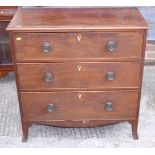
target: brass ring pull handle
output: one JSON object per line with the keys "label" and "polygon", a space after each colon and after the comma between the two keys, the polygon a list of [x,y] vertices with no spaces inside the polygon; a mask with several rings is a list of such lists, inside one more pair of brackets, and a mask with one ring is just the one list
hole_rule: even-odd
{"label": "brass ring pull handle", "polygon": [[110,111],[109,112],[113,110],[113,103],[111,102],[107,102],[105,105],[105,106],[106,111]]}
{"label": "brass ring pull handle", "polygon": [[54,104],[48,104],[47,109],[48,112],[53,112],[54,110]]}
{"label": "brass ring pull handle", "polygon": [[107,72],[106,76],[107,80],[112,81],[113,79],[114,81],[116,76],[114,72],[110,71],[108,72]]}
{"label": "brass ring pull handle", "polygon": [[53,78],[53,74],[48,72],[46,72],[44,76],[45,83],[46,82],[51,82]]}
{"label": "brass ring pull handle", "polygon": [[117,43],[113,41],[109,41],[107,44],[107,50],[110,52],[114,52],[117,48]]}
{"label": "brass ring pull handle", "polygon": [[51,51],[52,47],[50,43],[48,42],[46,42],[42,44],[41,47],[43,52],[45,53],[49,53]]}

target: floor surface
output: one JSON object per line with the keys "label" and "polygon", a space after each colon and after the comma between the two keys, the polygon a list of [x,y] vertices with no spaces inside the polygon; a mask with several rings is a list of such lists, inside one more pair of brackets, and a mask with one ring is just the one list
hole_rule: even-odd
{"label": "floor surface", "polygon": [[155,147],[155,66],[145,66],[144,71],[143,85],[141,102],[138,133],[139,131],[139,140],[133,140],[131,133],[131,126],[126,122],[114,125],[100,127],[94,128],[84,128],[86,129],[78,128],[61,128],[49,126],[38,125],[34,125],[30,128],[29,133],[29,138],[27,143],[22,143],[21,140],[22,135],[19,110],[15,83],[12,73],[7,78],[0,80],[0,147],[54,147],[58,148],[59,147],[64,148],[69,147],[84,147],[88,148],[93,147],[97,147],[101,148],[110,147]]}

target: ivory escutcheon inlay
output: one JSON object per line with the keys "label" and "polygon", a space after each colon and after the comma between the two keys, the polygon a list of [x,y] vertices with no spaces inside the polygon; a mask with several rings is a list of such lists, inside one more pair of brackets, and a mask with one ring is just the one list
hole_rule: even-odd
{"label": "ivory escutcheon inlay", "polygon": [[83,36],[79,35],[77,37],[78,42],[80,42],[82,37]]}

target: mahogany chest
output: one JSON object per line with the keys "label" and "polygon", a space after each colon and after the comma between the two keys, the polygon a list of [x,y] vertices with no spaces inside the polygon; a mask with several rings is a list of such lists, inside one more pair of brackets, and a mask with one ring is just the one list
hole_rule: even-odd
{"label": "mahogany chest", "polygon": [[16,79],[18,94],[21,116],[23,135],[23,141],[27,141],[29,128],[33,123],[65,127],[93,127],[117,123],[124,121],[128,121],[131,125],[133,138],[138,139],[137,131],[141,92],[142,79],[147,28],[147,25],[137,8],[19,8],[16,14],[7,28],[10,34],[12,45],[13,58],[16,71]]}

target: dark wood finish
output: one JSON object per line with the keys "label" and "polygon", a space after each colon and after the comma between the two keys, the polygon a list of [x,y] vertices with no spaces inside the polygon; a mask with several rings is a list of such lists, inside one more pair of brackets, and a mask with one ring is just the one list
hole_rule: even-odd
{"label": "dark wood finish", "polygon": [[7,26],[11,20],[16,11],[17,7],[10,7],[0,6],[0,78],[4,77],[9,73],[7,72],[14,71],[14,65],[13,67],[11,52],[9,42],[9,38],[8,34],[5,29],[6,29]]}
{"label": "dark wood finish", "polygon": [[[80,62],[78,63],[50,63],[46,64],[44,63],[36,64],[32,63],[24,64],[26,63],[21,63],[17,65],[17,71],[20,76],[19,77],[19,89],[32,91],[36,90],[38,91],[43,90],[66,89],[86,89],[95,90],[116,89],[123,89],[121,88],[128,89],[132,89],[139,88],[140,80],[139,82],[140,76],[140,63],[138,62],[125,62],[127,63],[119,62],[106,62],[101,63],[97,62],[92,63],[88,62],[89,63]],[[106,76],[109,71],[113,71],[115,74],[115,79],[111,81],[109,81],[106,77]],[[44,77],[47,72],[51,73],[53,77],[51,81],[50,82],[46,82]],[[78,69],[79,65],[81,68],[80,72]]]}
{"label": "dark wood finish", "polygon": [[29,128],[31,125],[32,124],[28,122],[24,122],[23,124],[22,122],[22,127],[23,133],[22,142],[26,142],[28,138],[28,132]]}
{"label": "dark wood finish", "polygon": [[138,136],[138,130],[137,132],[138,128],[138,119],[133,120],[129,121],[131,125],[132,129],[132,133],[133,137],[134,140],[138,140],[139,139]]}
{"label": "dark wood finish", "polygon": [[[24,121],[24,123],[27,123],[28,122],[31,124],[35,123],[40,125],[41,124],[47,125],[47,126],[51,125],[56,127],[60,127],[61,125],[61,127],[74,128],[89,128],[101,126],[108,125],[110,125],[122,122],[129,121],[129,120],[125,120],[124,119],[120,120],[60,120],[62,121],[58,120],[57,121],[55,120],[46,121],[32,120],[34,121],[30,123],[31,122],[29,121]],[[131,121],[131,118],[130,120]]]}
{"label": "dark wood finish", "polygon": [[[128,121],[132,127],[132,134],[134,139],[138,139],[138,135],[137,130],[140,104],[142,77],[144,61],[147,25],[139,12],[136,8],[47,8],[29,8],[25,9],[19,8],[15,16],[12,20],[7,29],[9,31],[12,42],[13,56],[15,64],[17,88],[20,108],[23,133],[23,141],[27,141],[29,128],[33,123],[67,127],[93,127]],[[108,54],[105,45],[107,41],[117,41],[117,47],[115,52]],[[52,50],[48,53],[44,54],[40,45],[45,42],[52,43]],[[106,79],[106,71],[116,71],[116,78],[111,81]],[[44,76],[45,72],[49,72],[53,73],[53,80],[49,82],[44,82]],[[104,109],[105,103],[108,101],[115,103],[111,112]],[[52,102],[55,106],[55,112],[47,112],[47,105]],[[81,34],[81,40],[76,39]]]}
{"label": "dark wood finish", "polygon": [[[32,121],[32,122],[36,120],[40,121],[61,120],[59,121],[66,120],[108,120],[131,119],[136,118],[136,112],[138,101],[139,92],[137,91],[104,91],[106,92],[98,91],[100,92],[94,91],[96,92],[88,91],[79,91],[72,92],[68,91],[70,92],[56,92],[32,93],[26,92],[28,93],[21,92],[21,98],[23,110],[23,119],[26,120]],[[112,102],[113,106],[113,110],[111,111],[107,111],[105,107],[107,102]],[[47,108],[48,104],[53,104],[54,108],[53,112],[48,112]]]}
{"label": "dark wood finish", "polygon": [[7,20],[9,23],[16,12],[17,8],[16,6],[0,6],[0,21],[5,21],[6,22]]}
{"label": "dark wood finish", "polygon": [[11,64],[2,64],[4,65],[0,65],[0,78],[7,76],[8,72],[10,72],[14,71],[14,66]]}
{"label": "dark wood finish", "polygon": [[[129,32],[107,32],[99,33],[101,32],[94,33],[96,32],[74,33],[25,33],[21,33],[14,35],[14,41],[16,53],[16,57],[17,61],[47,61],[58,61],[74,59],[74,60],[79,59],[92,59],[103,60],[128,59],[141,59],[142,57],[141,53],[142,49],[143,35],[142,31],[133,31]],[[115,51],[111,52],[107,50],[107,45],[109,41],[114,41],[117,43],[117,47]],[[51,48],[48,53],[44,53],[41,47],[42,44],[47,42],[51,44]],[[21,41],[16,39],[21,38]]]}
{"label": "dark wood finish", "polygon": [[9,25],[8,30],[11,31],[19,31],[26,32],[24,31],[41,32],[39,31],[46,32],[66,32],[70,31],[75,32],[78,30],[83,31],[101,31],[118,29],[121,30],[142,29],[147,29],[147,25],[137,8],[103,8],[99,7],[93,8],[79,8],[75,7],[76,8],[32,8],[19,8],[19,9],[15,17],[11,22]]}

